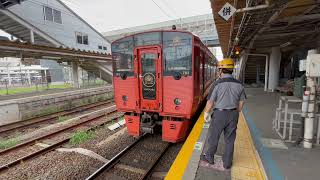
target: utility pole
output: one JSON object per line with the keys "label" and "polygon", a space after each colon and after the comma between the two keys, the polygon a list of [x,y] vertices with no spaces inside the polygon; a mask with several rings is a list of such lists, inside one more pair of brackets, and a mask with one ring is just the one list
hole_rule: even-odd
{"label": "utility pole", "polygon": [[7,85],[11,86],[12,85],[11,80],[10,68],[9,67],[10,63],[8,63],[6,67],[7,69],[8,82],[9,84]]}
{"label": "utility pole", "polygon": [[23,85],[22,75],[22,71],[21,62],[21,60],[19,64],[20,72],[19,73],[20,77],[21,85]]}

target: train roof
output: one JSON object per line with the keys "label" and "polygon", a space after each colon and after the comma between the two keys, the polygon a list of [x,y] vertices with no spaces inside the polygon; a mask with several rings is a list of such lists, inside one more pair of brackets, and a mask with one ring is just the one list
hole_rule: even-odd
{"label": "train roof", "polygon": [[185,33],[189,34],[193,36],[202,42],[200,38],[198,38],[200,37],[196,35],[191,32],[182,30],[148,30],[150,31],[145,31],[141,32],[128,35],[113,41],[111,44],[112,44],[123,39],[133,36],[146,33],[159,32],[176,32]]}
{"label": "train roof", "polygon": [[156,32],[176,32],[187,33],[198,38],[199,38],[199,37],[192,33],[188,31],[178,30],[151,30],[147,31],[144,31],[128,35],[118,39],[115,40],[111,43],[114,43],[121,40],[126,38],[129,37],[141,34]]}

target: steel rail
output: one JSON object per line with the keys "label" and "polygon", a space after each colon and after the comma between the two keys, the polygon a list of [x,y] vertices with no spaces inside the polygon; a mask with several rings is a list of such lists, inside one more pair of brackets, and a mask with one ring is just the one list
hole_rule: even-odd
{"label": "steel rail", "polygon": [[[1,172],[19,164],[26,161],[39,156],[56,149],[60,147],[64,144],[70,141],[71,137],[69,137],[47,147],[32,153],[18,159],[4,165],[0,167],[0,172]],[[110,119],[99,124],[93,127],[87,129],[86,131],[89,131],[94,130],[102,126],[106,123],[118,118],[119,117],[115,117],[111,119]],[[101,118],[99,117],[95,117],[91,119],[91,121]],[[110,114],[114,112],[116,112],[115,111],[108,113]]]}
{"label": "steel rail", "polygon": [[[87,178],[85,179],[88,180],[93,180],[99,177],[100,175],[109,170],[117,164],[129,151],[130,150],[137,145],[138,141],[139,142],[144,138],[145,134],[142,136],[124,149],[116,155],[109,161],[106,163],[96,171]],[[140,179],[141,180],[146,180],[151,174],[153,170],[163,156],[167,151],[171,144],[172,143],[167,143],[165,147],[164,147],[156,158],[153,162],[148,168]]]}
{"label": "steel rail", "polygon": [[159,155],[153,163],[152,166],[148,167],[150,168],[148,169],[147,170],[143,175],[141,179],[140,177],[139,179],[144,180],[148,179],[151,174],[153,170],[156,166],[167,151],[171,144],[172,143],[167,143],[166,145],[161,152],[161,154],[159,154]]}
{"label": "steel rail", "polygon": [[116,155],[110,160],[101,167],[87,178],[85,179],[87,180],[91,180],[95,179],[99,176],[104,172],[108,170],[114,166],[114,165],[118,163],[121,158],[131,149],[139,142],[140,142],[145,135],[144,135],[140,137],[124,149]]}
{"label": "steel rail", "polygon": [[[91,120],[90,118],[82,122],[69,126],[53,132],[49,134],[44,135],[19,144],[13,147],[0,151],[0,155],[6,154],[12,151],[19,149],[28,145],[33,144],[39,141],[50,137],[65,131],[76,128],[82,125],[92,121],[98,118],[105,116],[107,114],[102,114],[100,115],[96,115],[95,117],[91,117]],[[112,110],[111,111],[111,112],[106,113],[109,114],[116,111],[116,109]],[[113,108],[116,106],[114,105],[109,107],[107,108]],[[85,116],[84,116],[81,118],[85,118]]]}
{"label": "steel rail", "polygon": [[61,116],[66,116],[80,112],[85,110],[89,110],[97,107],[100,106],[112,103],[113,101],[104,101],[106,102],[102,102],[94,104],[85,105],[73,108],[70,110],[64,111],[60,111],[52,114],[46,115],[40,117],[36,117],[31,119],[28,119],[24,121],[15,122],[1,126],[0,127],[0,135],[3,136],[2,134],[9,133],[7,132],[18,130],[22,128],[28,127],[41,123],[54,120],[55,119]]}

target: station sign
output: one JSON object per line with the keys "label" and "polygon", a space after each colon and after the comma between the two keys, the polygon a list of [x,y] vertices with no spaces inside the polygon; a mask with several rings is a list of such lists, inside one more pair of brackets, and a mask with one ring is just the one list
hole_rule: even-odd
{"label": "station sign", "polygon": [[235,9],[231,4],[227,3],[226,3],[218,13],[225,21],[228,21],[233,15],[236,11],[236,7]]}

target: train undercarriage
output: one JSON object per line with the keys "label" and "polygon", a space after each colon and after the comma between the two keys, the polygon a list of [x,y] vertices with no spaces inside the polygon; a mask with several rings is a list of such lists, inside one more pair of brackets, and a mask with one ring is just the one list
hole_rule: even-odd
{"label": "train undercarriage", "polygon": [[132,113],[126,113],[125,118],[128,130],[129,135],[136,137],[138,137],[145,133],[155,134],[156,133],[161,133],[163,141],[171,142],[174,143],[179,142],[185,140],[189,130],[191,123],[190,119],[171,117],[161,116],[157,113],[151,112],[143,112],[142,114]]}

